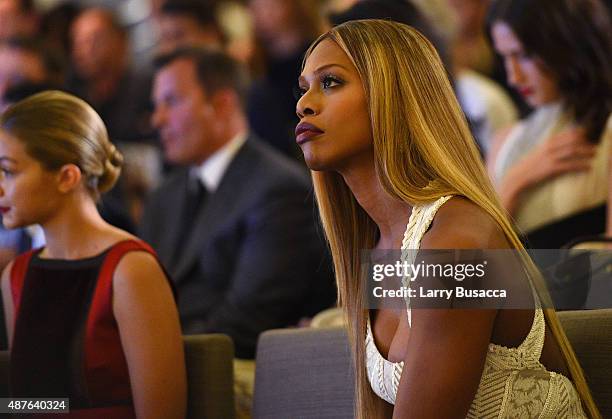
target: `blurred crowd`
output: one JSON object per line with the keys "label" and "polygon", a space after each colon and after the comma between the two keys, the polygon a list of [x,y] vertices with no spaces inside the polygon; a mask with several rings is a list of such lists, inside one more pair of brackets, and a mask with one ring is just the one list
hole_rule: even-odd
{"label": "blurred crowd", "polygon": [[303,53],[307,47],[328,25],[353,18],[403,16],[407,22],[426,31],[439,48],[456,83],[457,93],[474,128],[474,133],[485,154],[496,130],[513,122],[526,108],[518,95],[503,89],[505,78],[500,62],[494,55],[483,30],[483,21],[487,6],[487,1],[471,0],[435,1],[407,3],[400,1],[361,2],[361,7],[348,10],[353,1],[255,0],[186,0],[107,2],[0,0],[0,109],[43,88],[60,88],[83,98],[97,110],[106,124],[112,141],[119,145],[126,158],[126,166],[119,186],[109,199],[124,227],[138,224],[147,194],[156,187],[171,165],[164,159],[159,136],[151,122],[153,107],[151,99],[154,58],[184,44],[222,49],[249,69],[251,82],[245,101],[249,125],[254,133],[283,153],[297,160],[301,159],[293,134],[296,124],[294,91]]}

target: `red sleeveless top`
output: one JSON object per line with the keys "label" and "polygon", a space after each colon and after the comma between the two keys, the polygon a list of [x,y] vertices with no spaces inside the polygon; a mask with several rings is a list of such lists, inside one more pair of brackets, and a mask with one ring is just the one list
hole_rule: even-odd
{"label": "red sleeveless top", "polygon": [[[48,417],[93,418],[135,418],[128,370],[120,339],[119,330],[112,310],[113,278],[116,267],[123,256],[129,251],[144,251],[156,255],[151,247],[142,241],[128,240],[117,243],[97,256],[76,260],[42,259],[37,256],[41,249],[30,251],[19,256],[14,261],[10,275],[12,295],[15,307],[15,323],[11,352],[11,392],[14,397],[66,397],[70,399],[70,413],[66,415],[53,414]],[[38,418],[45,417],[41,414],[32,416]]]}

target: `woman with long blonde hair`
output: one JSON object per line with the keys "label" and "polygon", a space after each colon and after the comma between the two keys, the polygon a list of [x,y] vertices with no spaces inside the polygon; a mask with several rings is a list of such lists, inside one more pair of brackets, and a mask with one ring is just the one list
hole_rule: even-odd
{"label": "woman with long blonde hair", "polygon": [[[367,291],[362,269],[363,249],[513,249],[524,250],[492,188],[440,60],[431,44],[417,31],[405,25],[384,20],[350,21],[320,36],[308,50],[299,82],[301,97],[296,107],[300,122],[296,128],[296,139],[311,170],[322,221],[334,259],[340,302],[347,317],[356,370],[357,416],[361,418],[540,417],[600,417],[579,365],[554,312],[534,296],[534,308],[521,310],[497,309],[446,309],[368,310],[363,301]],[[523,387],[536,388],[526,397]],[[531,261],[524,259],[527,271]]]}

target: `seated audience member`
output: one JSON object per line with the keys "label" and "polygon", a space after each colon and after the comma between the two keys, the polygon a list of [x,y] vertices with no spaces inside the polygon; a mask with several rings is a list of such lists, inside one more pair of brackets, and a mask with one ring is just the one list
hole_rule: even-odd
{"label": "seated audience member", "polygon": [[159,34],[159,45],[158,49],[161,54],[168,53],[180,46],[190,46],[214,48],[221,48],[223,44],[223,33],[216,19],[215,12],[216,0],[207,0],[203,3],[197,0],[167,0],[162,3],[156,20]]}
{"label": "seated audience member", "polygon": [[307,47],[323,30],[323,23],[320,16],[317,3],[310,0],[249,0],[248,5],[253,18],[255,45],[251,66],[252,72],[255,76],[249,91],[247,105],[249,122],[254,132],[278,150],[301,161],[301,155],[294,139],[294,130],[297,120],[295,113],[295,100],[293,93],[295,86],[295,79],[299,71],[304,53]]}
{"label": "seated audience member", "polygon": [[133,71],[130,66],[128,40],[126,30],[122,27],[117,18],[111,11],[99,8],[89,8],[80,13],[74,21],[71,29],[72,37],[72,61],[73,71],[67,82],[67,90],[87,101],[100,115],[107,126],[110,138],[119,145],[126,142],[141,142],[153,139],[153,133],[149,122],[151,109],[150,102],[150,77]]}
{"label": "seated audience member", "polygon": [[471,124],[473,133],[484,157],[488,154],[494,135],[502,129],[516,123],[518,116],[518,111],[511,98],[501,85],[491,78],[495,76],[503,80],[503,74],[498,74],[502,67],[487,40],[484,22],[489,5],[489,1],[475,0],[447,0],[457,24],[450,38],[451,52],[456,93],[463,109]]}
{"label": "seated audience member", "polygon": [[119,175],[123,158],[109,140],[103,122],[91,107],[76,97],[57,91],[47,91],[30,97],[10,107],[0,118],[0,200],[4,227],[15,228],[33,224],[41,224],[46,240],[45,247],[23,253],[8,265],[2,275],[2,290],[11,354],[10,376],[12,397],[61,397],[70,399],[70,417],[147,418],[184,418],[186,406],[186,372],[178,313],[170,284],[151,247],[135,237],[106,223],[97,211],[95,203],[99,196],[111,188]]}
{"label": "seated audience member", "polygon": [[[6,230],[0,223],[0,269],[4,269],[11,260],[20,253],[45,245],[44,231],[37,225],[33,225],[22,228]],[[135,232],[135,226],[121,202],[109,194],[104,194],[97,204],[100,214],[105,221],[114,226],[131,233]],[[3,97],[3,104],[7,107],[34,94],[57,87],[57,85],[41,83],[22,82],[8,88]],[[0,350],[7,350],[6,332],[4,328],[4,314],[0,310]]]}
{"label": "seated audience member", "polygon": [[158,59],[153,92],[154,107],[153,124],[159,130],[166,160],[181,167],[155,192],[145,208],[141,229],[142,237],[151,243],[168,269],[179,291],[179,308],[184,333],[222,332],[234,338],[237,358],[253,358],[258,334],[265,330],[296,324],[302,316],[310,316],[334,303],[335,299],[332,280],[322,239],[317,232],[310,183],[303,169],[258,140],[249,130],[243,106],[246,78],[243,69],[223,52],[184,47]]}
{"label": "seated audience member", "polygon": [[495,49],[504,59],[509,81],[534,109],[529,116],[498,136],[488,162],[488,167],[504,206],[515,219],[520,229],[526,233],[528,245],[538,248],[556,248],[578,236],[605,232],[605,206],[608,192],[609,160],[612,137],[612,60],[612,37],[610,18],[599,0],[499,0],[493,3],[488,18],[488,24]]}
{"label": "seated audience member", "polygon": [[[543,306],[536,276],[526,275],[535,269],[495,194],[441,62],[432,44],[414,28],[388,20],[360,20],[343,23],[317,39],[307,51],[299,83],[301,97],[297,104],[298,124],[295,134],[311,172],[322,222],[332,250],[340,300],[347,322],[355,369],[356,418],[546,418],[601,418],[591,396],[583,373],[553,309]],[[369,258],[363,249],[402,249],[396,265],[417,263],[416,255],[437,249],[468,249],[468,253],[485,249],[515,249],[516,263],[502,263],[507,285],[530,301],[520,309],[491,305],[478,298],[472,306],[458,294],[427,304],[414,293],[390,303],[391,298],[368,305],[372,282],[363,268]],[[455,289],[448,281],[459,280],[430,273],[423,283],[407,273],[400,284],[413,291]]]}
{"label": "seated audience member", "polygon": [[41,14],[40,23],[39,36],[43,38],[51,47],[61,52],[62,56],[69,57],[71,46],[71,40],[70,29],[74,20],[80,12],[81,6],[74,2],[57,2],[56,4],[47,9]]}
{"label": "seated audience member", "polygon": [[42,41],[30,38],[13,38],[0,42],[0,112],[12,102],[5,97],[8,89],[23,84],[46,84],[52,86],[61,86],[64,80],[65,70],[61,54]]}
{"label": "seated audience member", "polygon": [[126,158],[125,165],[119,188],[115,188],[113,194],[122,205],[128,209],[134,221],[138,221],[143,191],[149,192],[158,177],[161,158],[158,141],[150,124],[151,106],[150,99],[151,83],[150,74],[137,71],[133,68],[128,57],[128,40],[126,31],[110,11],[98,8],[91,8],[81,12],[72,25],[73,54],[72,61],[74,71],[67,84],[67,89],[90,103],[100,115],[108,128],[110,138],[116,143]]}
{"label": "seated audience member", "polygon": [[439,34],[438,28],[433,27],[430,21],[422,11],[410,2],[399,2],[395,0],[362,0],[348,9],[330,16],[331,22],[335,25],[351,20],[368,19],[389,19],[415,27],[429,39],[436,48],[447,70],[453,77],[454,88],[463,110],[467,117],[473,134],[483,154],[487,152],[489,143],[494,132],[516,120],[516,111],[510,99],[495,83],[485,77],[463,68],[451,59],[446,42]]}
{"label": "seated audience member", "polygon": [[489,76],[493,74],[495,58],[490,44],[487,40],[484,28],[484,22],[489,4],[480,0],[446,0],[455,24],[453,30],[451,45],[452,60],[458,67],[472,70],[484,75]]}
{"label": "seated audience member", "polygon": [[0,41],[18,37],[33,37],[37,35],[38,29],[38,16],[35,7],[35,2],[32,0],[0,0]]}
{"label": "seated audience member", "polygon": [[[135,226],[127,211],[119,199],[109,194],[104,194],[97,203],[98,210],[105,221],[114,226],[131,233],[135,232]],[[25,251],[33,247],[41,246],[45,244],[44,236],[41,230],[36,226],[29,226],[27,229],[13,230],[9,233],[13,240],[4,240],[0,239],[0,249],[8,251],[19,252]],[[22,82],[11,87],[4,93],[4,103],[7,107],[32,95],[38,93],[57,87],[57,84],[42,83]],[[0,257],[0,268],[4,268],[9,260]],[[0,237],[7,231],[0,225]],[[10,247],[4,247],[10,244]]]}

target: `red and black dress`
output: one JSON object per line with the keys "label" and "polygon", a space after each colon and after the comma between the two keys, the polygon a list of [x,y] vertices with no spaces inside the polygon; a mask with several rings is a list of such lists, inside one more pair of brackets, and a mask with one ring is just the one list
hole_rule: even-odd
{"label": "red and black dress", "polygon": [[15,324],[11,350],[10,380],[12,397],[70,398],[70,418],[113,418],[118,419],[135,418],[128,370],[112,305],[112,287],[114,271],[122,256],[131,251],[145,251],[155,255],[154,251],[143,241],[127,240],[118,243],[97,256],[76,260],[43,259],[38,256],[40,249],[25,253],[15,259],[10,276],[12,295],[15,307]]}

